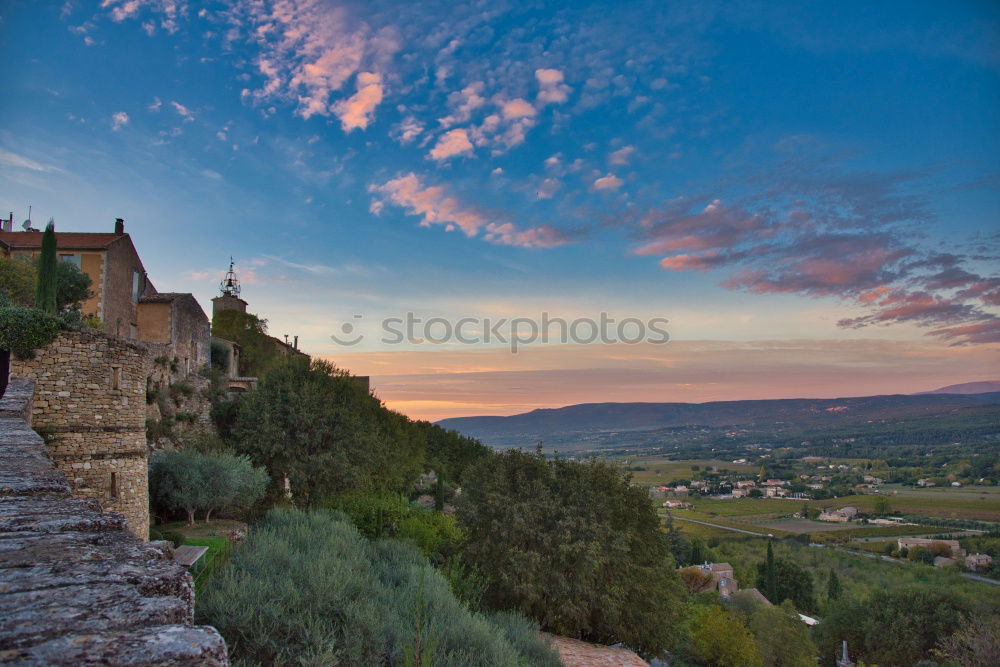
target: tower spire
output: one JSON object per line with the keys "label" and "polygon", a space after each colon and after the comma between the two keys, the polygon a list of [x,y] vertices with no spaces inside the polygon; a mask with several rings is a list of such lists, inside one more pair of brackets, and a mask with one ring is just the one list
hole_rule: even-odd
{"label": "tower spire", "polygon": [[231,296],[236,298],[240,298],[241,288],[234,270],[234,262],[231,255],[229,269],[224,278],[220,284],[220,291],[223,296]]}

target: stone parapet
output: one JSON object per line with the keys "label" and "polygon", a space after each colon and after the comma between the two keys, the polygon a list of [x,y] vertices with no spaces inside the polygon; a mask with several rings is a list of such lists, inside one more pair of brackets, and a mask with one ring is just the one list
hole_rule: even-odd
{"label": "stone parapet", "polygon": [[0,663],[24,665],[186,665],[223,666],[229,664],[225,642],[214,628],[193,625],[194,592],[190,574],[161,550],[131,535],[122,515],[102,512],[98,500],[72,497],[68,481],[49,456],[44,441],[24,420],[34,388],[30,382],[14,379],[0,403]]}

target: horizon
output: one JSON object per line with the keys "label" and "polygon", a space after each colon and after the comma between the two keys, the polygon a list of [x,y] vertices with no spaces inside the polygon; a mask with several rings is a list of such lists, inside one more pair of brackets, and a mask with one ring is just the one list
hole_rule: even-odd
{"label": "horizon", "polygon": [[[696,402],[672,401],[655,402],[651,401],[610,401],[572,404],[555,407],[536,408],[523,413],[518,413],[511,415],[470,415],[469,418],[517,416],[541,410],[559,410],[564,408],[597,405],[659,405],[668,404],[691,405],[701,405],[725,402],[765,401],[800,400],[832,400],[862,398],[870,398],[878,396],[909,396],[925,394],[938,395],[945,394],[936,390],[941,388],[907,393],[900,392],[896,393],[872,395],[830,396],[817,397],[811,396],[789,396],[780,398],[760,399],[739,399],[704,401]],[[976,395],[980,393],[1000,393],[1000,387],[996,391],[976,392],[965,393],[953,395]],[[1000,381],[976,381],[960,384],[971,384],[994,383],[1000,385]],[[461,417],[432,420],[433,423],[463,418]]]}
{"label": "horizon", "polygon": [[[18,0],[0,11],[9,104],[0,109],[0,210],[23,220],[31,204],[36,228],[53,216],[60,231],[108,231],[121,216],[157,289],[192,293],[206,307],[233,255],[250,310],[268,320],[272,336],[297,335],[304,351],[371,379],[377,395],[390,407],[418,419],[517,414],[533,409],[602,402],[693,402],[846,397],[922,391],[995,377],[1000,366],[1000,130],[994,112],[1000,99],[1000,8],[986,4],[886,6],[844,5],[834,17],[803,5],[685,3],[551,7],[501,3],[413,7],[395,2],[239,2],[203,9],[172,2],[32,3]],[[410,312],[449,323],[509,318],[668,320],[669,343],[536,343],[519,350],[483,342],[384,344],[371,335],[378,323]],[[366,337],[352,346],[332,340],[347,328]]]}

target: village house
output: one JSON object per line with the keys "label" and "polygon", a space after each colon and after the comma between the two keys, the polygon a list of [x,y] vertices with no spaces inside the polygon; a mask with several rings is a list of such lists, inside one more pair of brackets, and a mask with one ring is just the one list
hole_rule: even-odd
{"label": "village house", "polygon": [[687,496],[689,491],[688,487],[684,485],[678,485],[672,488],[672,493],[676,496]]}
{"label": "village house", "polygon": [[667,500],[663,502],[662,507],[670,509],[688,509],[692,508],[692,504],[687,502],[676,500]]}
{"label": "village house", "polygon": [[992,563],[992,558],[990,555],[982,553],[977,553],[973,554],[970,554],[965,557],[965,566],[971,570],[978,571],[984,571],[988,569]]}
{"label": "village house", "polygon": [[707,562],[699,567],[703,573],[711,576],[711,584],[708,590],[714,590],[719,592],[722,597],[728,597],[733,593],[739,590],[738,581],[735,579],[733,567],[728,563],[709,563]]}
{"label": "village house", "polygon": [[911,537],[902,537],[897,539],[897,548],[901,551],[905,549],[909,550],[920,547],[928,549],[933,545],[942,545],[951,551],[951,557],[956,560],[964,559],[964,551],[957,540],[938,539]]}
{"label": "village house", "polygon": [[733,498],[740,498],[747,497],[749,493],[748,489],[741,488],[737,488],[732,490],[732,494],[731,494]]}
{"label": "village house", "polygon": [[781,497],[785,497],[788,495],[788,491],[782,487],[768,486],[770,487],[765,487],[764,492],[765,497],[770,498]]}
{"label": "village house", "polygon": [[748,489],[756,487],[756,482],[752,480],[745,480],[743,481],[738,481],[736,484],[736,488],[741,489]]}
{"label": "village house", "polygon": [[658,486],[654,485],[654,486],[649,487],[649,495],[651,498],[658,499],[663,498],[667,495],[668,487],[662,486]]}
{"label": "village house", "polygon": [[[117,218],[112,232],[56,232],[57,255],[60,261],[72,263],[91,279],[92,297],[80,305],[82,314],[100,319],[105,333],[128,341],[153,343],[164,346],[158,352],[178,360],[185,376],[209,361],[210,337],[208,318],[192,295],[184,293],[159,293],[150,280],[129,234],[124,231],[124,219]],[[5,220],[0,236],[0,255],[10,258],[35,258],[40,255],[43,232],[38,231],[13,231],[11,221]]]}
{"label": "village house", "polygon": [[857,517],[858,511],[856,507],[849,506],[833,511],[824,510],[818,517],[818,520],[822,521],[839,522],[849,522]]}
{"label": "village house", "polygon": [[[113,232],[100,233],[56,232],[58,257],[60,261],[73,263],[91,279],[94,296],[82,304],[82,313],[100,318],[106,333],[129,340],[138,340],[138,302],[145,296],[156,293],[129,235],[124,230],[124,220],[116,219]],[[0,236],[0,254],[9,258],[35,258],[40,255],[43,231],[13,231],[11,221],[5,221]]]}

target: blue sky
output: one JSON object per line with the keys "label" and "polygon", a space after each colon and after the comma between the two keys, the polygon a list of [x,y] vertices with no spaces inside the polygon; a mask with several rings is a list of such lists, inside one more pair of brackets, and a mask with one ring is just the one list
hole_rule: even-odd
{"label": "blue sky", "polygon": [[[813,366],[809,382],[768,352],[766,393],[726,375],[755,341],[806,341],[805,348],[831,349],[835,370],[854,369],[824,392],[859,393],[937,379],[989,379],[996,371],[1000,291],[997,265],[1000,156],[1000,10],[993,2],[839,3],[835,13],[821,3],[520,3],[266,2],[190,3],[174,0],[45,3],[8,1],[0,12],[5,102],[0,110],[0,206],[22,220],[31,202],[36,222],[54,217],[60,230],[106,230],[122,216],[160,290],[193,291],[207,306],[230,255],[235,256],[252,309],[269,318],[273,334],[300,334],[305,349],[374,376],[383,398],[418,415],[440,416],[590,400],[635,400],[626,377],[581,395],[570,373],[603,369],[618,378],[639,348],[553,349],[532,363],[498,356],[485,366],[476,360],[499,351],[446,346],[388,350],[370,336],[359,348],[341,349],[327,336],[358,313],[369,323],[407,310],[448,317],[618,314],[669,317],[676,346],[651,353],[674,370],[698,354],[681,351],[701,340],[743,351],[718,368],[711,392],[665,373],[641,392],[662,399],[821,394],[831,365]],[[462,402],[467,386],[424,400],[432,383],[525,365],[532,378],[506,386],[499,375],[478,378],[509,398]],[[889,340],[915,374],[886,385],[884,369],[865,360]],[[540,377],[554,389],[543,397],[531,393]]]}

